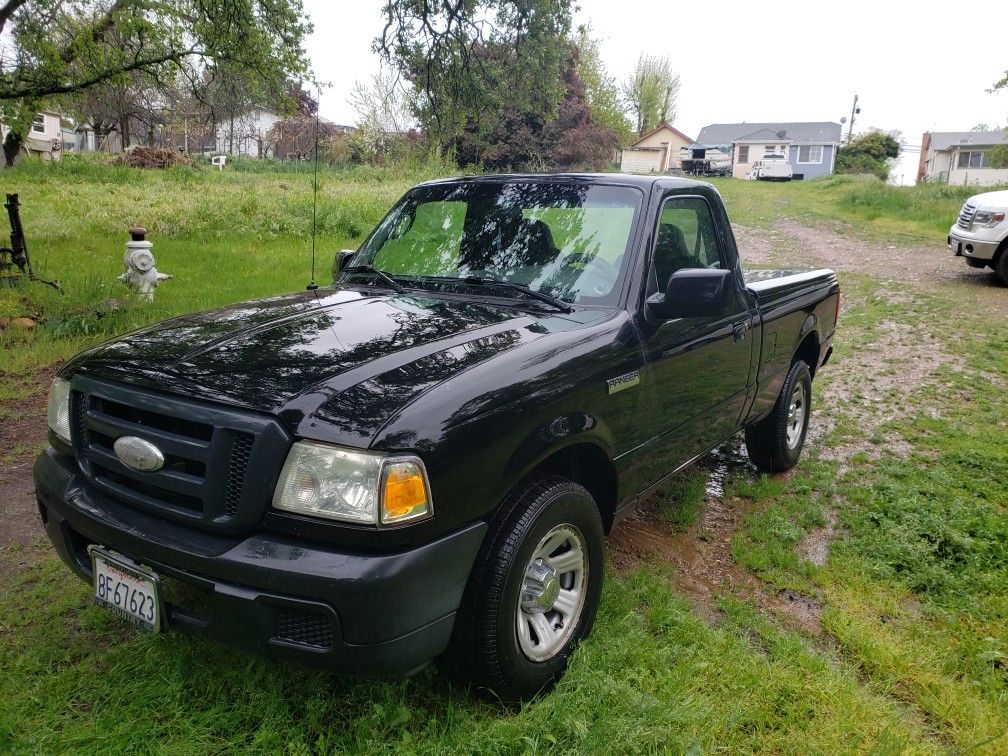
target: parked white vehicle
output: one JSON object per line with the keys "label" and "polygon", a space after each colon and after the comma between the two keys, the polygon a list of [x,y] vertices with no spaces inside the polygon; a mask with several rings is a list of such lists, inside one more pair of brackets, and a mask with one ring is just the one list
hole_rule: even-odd
{"label": "parked white vehicle", "polygon": [[793,176],[793,169],[788,159],[782,154],[766,154],[756,166],[756,178],[760,180],[791,180]]}
{"label": "parked white vehicle", "polygon": [[1001,284],[1008,286],[1008,216],[1008,189],[974,195],[966,200],[955,224],[951,227],[948,237],[948,245],[955,254],[963,257],[969,266],[976,268],[990,267],[995,271]]}

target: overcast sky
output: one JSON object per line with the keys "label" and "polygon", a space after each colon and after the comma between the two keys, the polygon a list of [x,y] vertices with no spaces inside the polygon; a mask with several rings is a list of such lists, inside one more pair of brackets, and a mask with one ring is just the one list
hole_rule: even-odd
{"label": "overcast sky", "polygon": [[[642,0],[581,0],[575,23],[588,23],[601,41],[602,56],[611,76],[621,80],[629,74],[641,52],[669,57],[682,79],[676,126],[692,138],[708,123],[750,121],[839,121],[850,116],[853,97],[858,94],[862,113],[856,117],[855,132],[870,127],[902,130],[908,145],[919,146],[923,131],[967,130],[979,123],[1004,126],[1008,123],[1008,90],[992,95],[984,91],[1008,69],[1005,1],[981,0],[962,5],[949,2],[891,3],[880,0],[823,5],[797,1],[680,4],[671,0],[652,2]],[[304,0],[316,28],[307,48],[318,78],[333,85],[322,93],[320,114],[339,123],[356,123],[356,113],[346,100],[355,80],[368,78],[378,67],[378,59],[371,51],[372,40],[381,30],[383,0],[359,0],[333,3],[326,0]],[[907,152],[895,174],[912,183],[916,172],[918,154]]]}

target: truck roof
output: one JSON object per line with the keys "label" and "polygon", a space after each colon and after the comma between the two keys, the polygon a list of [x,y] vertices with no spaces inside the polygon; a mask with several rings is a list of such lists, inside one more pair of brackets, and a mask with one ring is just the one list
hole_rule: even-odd
{"label": "truck roof", "polygon": [[634,186],[648,191],[657,183],[669,188],[710,187],[708,183],[691,179],[662,175],[640,175],[616,173],[554,173],[552,174],[490,174],[441,178],[422,182],[419,186],[425,186],[449,183],[470,183],[527,181],[531,182],[542,181],[570,181],[614,185]]}

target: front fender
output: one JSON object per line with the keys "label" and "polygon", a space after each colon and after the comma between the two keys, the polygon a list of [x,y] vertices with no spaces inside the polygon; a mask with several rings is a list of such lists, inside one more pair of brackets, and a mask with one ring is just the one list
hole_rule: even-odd
{"label": "front fender", "polygon": [[536,427],[523,438],[505,465],[503,473],[506,482],[513,482],[522,478],[548,458],[558,452],[577,444],[586,443],[599,447],[610,461],[616,456],[612,433],[606,423],[593,414],[580,412],[559,415]]}

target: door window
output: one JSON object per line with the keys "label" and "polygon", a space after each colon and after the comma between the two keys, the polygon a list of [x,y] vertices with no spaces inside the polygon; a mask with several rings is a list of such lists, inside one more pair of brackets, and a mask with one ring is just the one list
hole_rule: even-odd
{"label": "door window", "polygon": [[658,290],[664,292],[670,277],[675,271],[686,268],[723,268],[717,243],[713,220],[708,204],[700,197],[674,197],[666,200],[662,207],[652,262],[653,270],[657,283]]}

